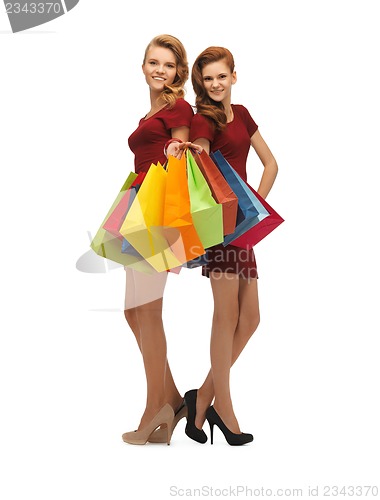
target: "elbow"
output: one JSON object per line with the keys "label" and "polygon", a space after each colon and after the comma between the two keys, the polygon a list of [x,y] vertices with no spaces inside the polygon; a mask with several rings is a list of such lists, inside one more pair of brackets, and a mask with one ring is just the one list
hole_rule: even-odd
{"label": "elbow", "polygon": [[269,173],[270,173],[273,179],[273,180],[277,177],[278,171],[278,165],[275,159],[273,157],[273,160],[268,163],[265,167],[265,170]]}

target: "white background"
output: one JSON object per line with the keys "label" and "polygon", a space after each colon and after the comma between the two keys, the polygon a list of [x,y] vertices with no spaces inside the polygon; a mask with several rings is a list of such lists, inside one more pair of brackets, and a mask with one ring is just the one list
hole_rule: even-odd
{"label": "white background", "polygon": [[[0,496],[6,500],[172,498],[187,489],[207,487],[221,497],[225,488],[241,486],[253,489],[302,488],[305,497],[317,485],[322,498],[325,485],[379,485],[378,382],[379,378],[378,263],[378,195],[379,93],[378,50],[380,42],[375,1],[300,1],[136,2],[133,10],[127,1],[83,0],[67,15],[27,32],[12,34],[5,12],[0,13],[0,41],[1,283],[2,294],[0,364],[1,390],[0,436],[1,472]],[[88,230],[93,236],[134,162],[126,140],[149,107],[148,93],[141,70],[142,55],[151,37],[166,32],[179,37],[187,49],[190,64],[207,45],[226,45],[235,55],[238,81],[233,90],[233,102],[247,106],[279,163],[279,174],[268,200],[287,221],[256,247],[262,320],[257,332],[230,373],[234,405],[242,429],[255,435],[254,444],[239,448],[229,447],[217,433],[214,446],[197,444],[184,436],[184,420],[179,423],[170,445],[128,446],[121,441],[121,434],[136,427],[145,404],[145,380],[141,357],[123,316],[124,272],[121,268],[97,275],[77,271],[76,260],[89,250]],[[209,282],[197,269],[170,276],[166,292],[164,316],[170,365],[181,393],[200,385],[209,367],[209,340],[212,306]],[[249,182],[257,187],[262,170],[253,150],[248,161]],[[186,99],[195,103],[189,80]]]}

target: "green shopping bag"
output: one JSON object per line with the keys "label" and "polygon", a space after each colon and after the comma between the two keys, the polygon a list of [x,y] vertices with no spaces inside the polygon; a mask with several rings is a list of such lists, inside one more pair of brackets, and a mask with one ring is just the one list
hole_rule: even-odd
{"label": "green shopping bag", "polygon": [[194,225],[204,248],[208,248],[223,242],[224,238],[223,215],[222,205],[216,202],[212,195],[211,191],[207,182],[190,151],[188,149],[186,153],[187,165],[187,169],[188,185],[190,197],[190,210]]}

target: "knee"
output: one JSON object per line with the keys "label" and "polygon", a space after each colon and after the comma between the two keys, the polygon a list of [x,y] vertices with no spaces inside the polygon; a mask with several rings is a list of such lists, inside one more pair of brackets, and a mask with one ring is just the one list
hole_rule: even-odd
{"label": "knee", "polygon": [[127,322],[130,327],[132,327],[135,325],[136,319],[136,313],[135,308],[124,309],[124,315]]}
{"label": "knee", "polygon": [[260,312],[258,311],[253,315],[252,316],[250,322],[250,329],[252,333],[253,334],[257,329],[260,323]]}
{"label": "knee", "polygon": [[257,311],[251,311],[247,314],[242,315],[239,319],[239,325],[245,333],[245,334],[248,338],[252,336],[254,334],[258,327],[260,322],[260,313],[257,309]]}
{"label": "knee", "polygon": [[239,321],[239,310],[238,306],[234,307],[232,304],[230,307],[222,309],[217,307],[214,311],[214,323],[233,332],[235,331],[238,325]]}

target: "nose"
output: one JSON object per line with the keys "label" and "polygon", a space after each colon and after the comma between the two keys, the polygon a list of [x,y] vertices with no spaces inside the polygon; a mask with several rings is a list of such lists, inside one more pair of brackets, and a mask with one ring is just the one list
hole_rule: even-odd
{"label": "nose", "polygon": [[212,81],[212,88],[218,88],[219,84],[218,80],[216,79]]}
{"label": "nose", "polygon": [[156,69],[157,73],[160,73],[161,74],[165,72],[164,66],[162,65],[158,65]]}

